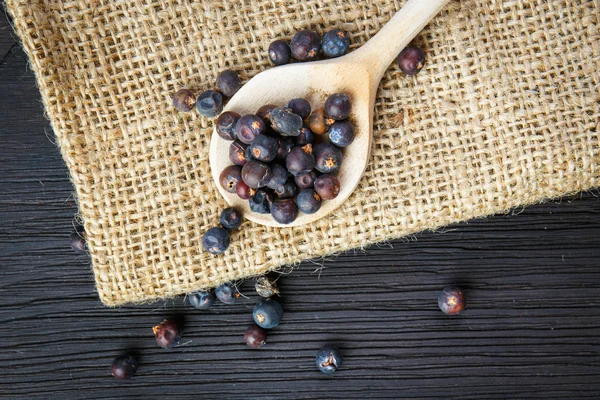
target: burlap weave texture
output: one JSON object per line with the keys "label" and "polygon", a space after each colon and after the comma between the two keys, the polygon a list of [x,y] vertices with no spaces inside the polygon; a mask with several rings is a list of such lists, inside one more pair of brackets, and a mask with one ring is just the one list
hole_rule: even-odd
{"label": "burlap weave texture", "polygon": [[281,229],[269,228],[247,222],[232,237],[232,244],[226,255],[214,256],[200,250],[203,231],[217,223],[219,212],[226,206],[210,177],[208,154],[212,123],[196,115],[176,113],[169,102],[173,92],[184,86],[200,91],[213,87],[217,73],[226,68],[236,70],[245,81],[269,66],[266,49],[274,38],[289,38],[297,30],[311,27],[321,33],[336,26],[350,32],[354,49],[373,36],[405,2],[388,0],[246,0],[242,1],[128,0],[7,0],[7,7],[36,74],[43,101],[71,175],[86,228],[98,292],[104,304],[113,305],[163,298],[266,272],[275,267],[498,212],[514,207],[599,186],[600,70],[600,0],[536,0],[473,0],[453,1],[415,40],[426,49],[428,64],[417,77],[405,77],[392,65],[381,82],[376,105],[371,163],[354,195],[333,214],[308,226]]}

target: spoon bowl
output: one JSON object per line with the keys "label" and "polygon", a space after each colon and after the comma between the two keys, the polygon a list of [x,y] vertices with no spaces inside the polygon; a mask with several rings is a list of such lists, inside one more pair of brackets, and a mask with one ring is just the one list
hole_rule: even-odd
{"label": "spoon bowl", "polygon": [[285,226],[276,222],[271,215],[251,212],[248,202],[223,189],[219,183],[219,176],[222,170],[231,164],[228,155],[231,142],[223,139],[214,130],[210,146],[210,163],[212,175],[218,189],[229,205],[238,208],[248,220],[265,225],[279,227],[299,226],[318,220],[338,208],[352,193],[359,183],[369,161],[372,137],[373,112],[377,88],[384,72],[397,55],[414,37],[443,7],[450,0],[409,0],[403,8],[368,42],[358,49],[342,57],[315,62],[290,64],[269,69],[258,74],[245,84],[228,102],[223,111],[234,111],[242,115],[255,113],[262,105],[271,104],[284,107],[290,99],[303,98],[309,101],[313,110],[323,106],[326,98],[333,93],[344,93],[350,97],[352,104],[350,120],[355,126],[355,138],[351,145],[343,149],[343,160],[337,175],[340,181],[340,192],[335,199],[323,201],[321,208],[314,214],[299,214],[295,221]]}

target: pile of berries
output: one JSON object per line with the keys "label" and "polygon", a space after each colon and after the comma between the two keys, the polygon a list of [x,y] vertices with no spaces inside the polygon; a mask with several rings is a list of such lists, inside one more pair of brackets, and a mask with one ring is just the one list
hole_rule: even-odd
{"label": "pile of berries", "polygon": [[250,209],[254,212],[266,214],[270,213],[277,223],[290,224],[295,220],[299,212],[310,214],[317,212],[323,200],[335,199],[340,189],[340,180],[335,176],[342,163],[342,149],[353,142],[355,134],[354,125],[348,119],[351,109],[351,99],[344,93],[334,93],[327,98],[323,107],[313,111],[309,102],[300,98],[291,100],[285,107],[270,105],[263,106],[254,114],[240,115],[232,111],[223,112],[216,121],[216,131],[223,139],[232,141],[228,156],[233,164],[225,168],[220,175],[220,184],[227,192],[236,194],[242,199],[249,201]]}
{"label": "pile of berries", "polygon": [[322,40],[316,32],[309,30],[303,30],[296,33],[293,37],[290,44],[283,40],[277,40],[271,43],[268,50],[268,54],[271,61],[274,65],[282,65],[287,64],[291,61],[292,57],[296,60],[302,62],[318,60],[321,50],[326,58],[334,58],[344,55],[348,50],[350,43],[349,35],[341,29],[334,29],[325,33]]}

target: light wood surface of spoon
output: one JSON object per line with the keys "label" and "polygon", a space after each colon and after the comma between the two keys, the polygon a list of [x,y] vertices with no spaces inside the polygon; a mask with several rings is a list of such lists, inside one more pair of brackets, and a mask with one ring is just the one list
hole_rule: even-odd
{"label": "light wood surface of spoon", "polygon": [[360,48],[342,57],[312,62],[290,64],[269,69],[258,74],[245,84],[229,101],[224,109],[237,112],[241,115],[254,114],[262,105],[271,104],[284,107],[290,99],[305,98],[310,102],[313,110],[323,106],[327,96],[334,93],[345,93],[352,99],[352,110],[350,119],[355,125],[356,137],[352,144],[343,150],[343,162],[337,175],[342,186],[336,199],[324,201],[319,211],[313,214],[300,213],[293,223],[286,225],[278,224],[270,214],[260,214],[251,211],[247,200],[242,200],[234,193],[229,193],[220,186],[219,177],[223,169],[232,164],[228,157],[231,141],[224,140],[214,130],[210,146],[210,163],[212,175],[218,189],[228,203],[242,211],[245,218],[264,225],[281,227],[298,226],[318,220],[338,208],[351,194],[357,186],[368,164],[371,149],[373,114],[377,88],[384,73],[399,53],[450,0],[409,0],[377,34]]}

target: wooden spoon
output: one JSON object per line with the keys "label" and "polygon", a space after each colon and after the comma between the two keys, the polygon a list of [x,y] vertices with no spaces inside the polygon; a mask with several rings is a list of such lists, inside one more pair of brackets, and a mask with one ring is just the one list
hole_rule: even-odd
{"label": "wooden spoon", "polygon": [[228,155],[231,142],[221,138],[215,131],[212,136],[210,150],[210,164],[213,178],[219,191],[230,205],[241,210],[247,219],[267,226],[299,226],[322,218],[340,206],[351,194],[357,186],[369,160],[372,136],[373,111],[377,88],[384,73],[400,52],[450,0],[409,0],[377,34],[360,48],[342,57],[313,62],[291,64],[272,68],[258,74],[245,84],[229,101],[224,110],[232,110],[242,115],[255,113],[261,105],[272,104],[284,107],[290,99],[306,98],[314,109],[322,107],[328,95],[340,92],[347,94],[352,99],[352,112],[350,119],[355,125],[356,137],[352,144],[343,151],[343,162],[337,175],[342,186],[336,199],[324,201],[319,211],[311,215],[300,213],[293,223],[286,225],[278,224],[270,214],[260,214],[251,211],[247,201],[225,191],[219,183],[219,176],[223,169],[231,164]]}

